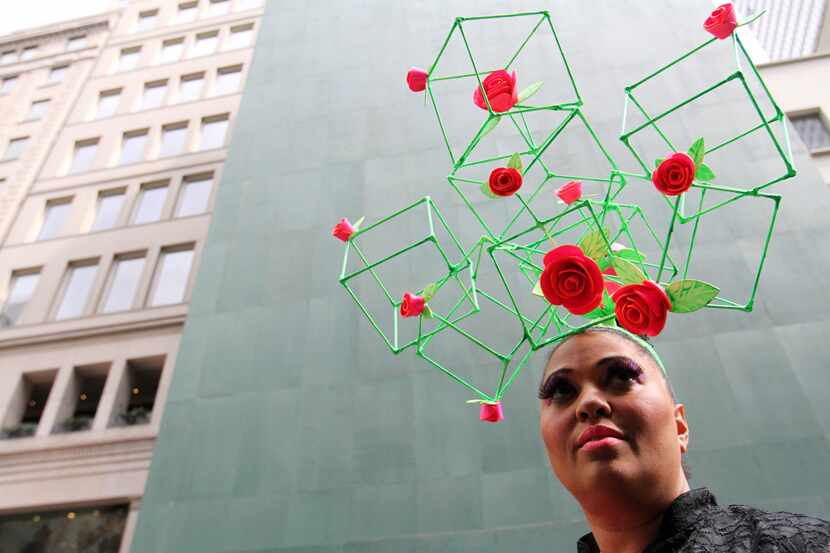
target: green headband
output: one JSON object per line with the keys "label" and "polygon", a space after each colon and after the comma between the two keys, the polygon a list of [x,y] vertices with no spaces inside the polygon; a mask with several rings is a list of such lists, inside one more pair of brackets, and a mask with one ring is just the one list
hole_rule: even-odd
{"label": "green headband", "polygon": [[668,378],[667,372],[661,358],[651,344],[644,340],[638,335],[634,334],[622,327],[616,326],[609,326],[604,325],[596,327],[590,327],[585,330],[598,329],[606,329],[628,338],[636,343],[647,352],[654,359],[666,378]]}

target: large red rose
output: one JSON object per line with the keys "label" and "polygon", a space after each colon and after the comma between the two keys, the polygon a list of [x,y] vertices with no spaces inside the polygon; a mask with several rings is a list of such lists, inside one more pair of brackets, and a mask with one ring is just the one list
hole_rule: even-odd
{"label": "large red rose", "polygon": [[585,314],[595,309],[601,304],[604,285],[602,274],[598,266],[594,260],[586,256],[577,245],[562,245],[548,252],[544,259],[544,267],[540,280],[540,286],[545,297],[552,305],[562,305],[570,312],[577,315]]}
{"label": "large red rose", "polygon": [[496,168],[491,173],[489,179],[489,187],[492,193],[499,196],[509,196],[513,194],[521,188],[523,180],[521,174],[514,168]]}
{"label": "large red rose", "polygon": [[612,297],[615,303],[615,314],[620,325],[627,330],[638,335],[657,336],[664,328],[668,312],[671,308],[671,302],[662,288],[651,280],[647,280],[640,284],[631,284],[623,286],[614,293]]}
{"label": "large red rose", "polygon": [[[504,70],[497,70],[486,77],[481,84],[486,92],[491,107],[494,112],[505,112],[512,108],[518,101],[518,92],[516,89],[516,75],[514,70],[511,75]],[[474,91],[473,100],[476,105],[484,110],[488,109],[481,90],[481,86],[477,85]]]}
{"label": "large red rose", "polygon": [[730,2],[720,6],[714,10],[704,23],[704,29],[719,39],[724,39],[730,36],[737,26],[736,14],[733,6]]}
{"label": "large red rose", "polygon": [[681,194],[690,188],[694,179],[695,171],[695,164],[693,159],[685,153],[678,152],[661,162],[659,166],[652,174],[652,181],[654,185],[659,191],[668,196],[675,196]]}

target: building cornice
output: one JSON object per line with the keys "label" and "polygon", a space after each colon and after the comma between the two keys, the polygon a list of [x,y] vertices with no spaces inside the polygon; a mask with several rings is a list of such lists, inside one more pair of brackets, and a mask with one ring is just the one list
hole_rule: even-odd
{"label": "building cornice", "polygon": [[105,30],[109,28],[111,18],[119,12],[109,11],[100,14],[24,30],[0,36],[0,49],[16,48],[32,42],[55,38],[67,34],[72,34],[82,31],[92,31],[102,26]]}

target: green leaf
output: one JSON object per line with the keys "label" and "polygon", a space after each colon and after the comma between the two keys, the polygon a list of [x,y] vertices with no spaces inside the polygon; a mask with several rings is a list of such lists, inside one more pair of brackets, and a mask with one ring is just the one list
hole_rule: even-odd
{"label": "green leaf", "polygon": [[425,305],[422,314],[423,317],[430,319],[433,317],[433,313],[431,309],[428,305]]}
{"label": "green leaf", "polygon": [[518,97],[518,104],[523,102],[538,92],[543,85],[543,81],[537,81],[528,86],[519,92]]}
{"label": "green leaf", "polygon": [[715,179],[715,175],[711,169],[705,164],[701,163],[697,168],[695,174],[695,179],[707,182],[711,181]]}
{"label": "green leaf", "polygon": [[514,153],[510,158],[507,164],[507,168],[513,168],[520,172],[521,172],[523,168],[523,164],[519,153]]}
{"label": "green leaf", "polygon": [[660,164],[662,164],[663,161],[665,161],[665,158],[657,158],[655,161],[655,168],[659,168]]}
{"label": "green leaf", "polygon": [[690,279],[673,282],[666,287],[666,292],[672,304],[671,311],[677,313],[689,313],[700,309],[706,306],[710,301],[716,297],[720,290],[717,287],[702,281]]}
{"label": "green leaf", "polygon": [[604,237],[608,235],[608,228],[603,229],[595,228],[584,235],[579,241],[577,245],[581,248],[584,254],[589,257],[598,262],[609,252]]}
{"label": "green leaf", "polygon": [[612,264],[617,275],[623,284],[642,284],[647,277],[643,271],[633,263],[625,259],[618,257],[612,257]]}
{"label": "green leaf", "polygon": [[488,120],[481,132],[480,139],[492,131],[500,122],[501,118],[496,115]]}
{"label": "green leaf", "polygon": [[434,283],[430,283],[424,288],[423,293],[424,300],[427,302],[434,296],[437,290],[437,285]]}
{"label": "green leaf", "polygon": [[352,225],[356,232],[359,228],[365,220],[365,216],[362,216]]}
{"label": "green leaf", "polygon": [[480,188],[480,189],[484,195],[488,197],[493,199],[498,198],[498,196],[492,193],[488,182],[483,182]]}
{"label": "green leaf", "polygon": [[700,165],[703,162],[705,150],[704,145],[704,139],[701,137],[694,142],[688,151],[689,156],[693,159],[696,167]]}
{"label": "green leaf", "polygon": [[541,285],[539,280],[537,280],[532,291],[532,294],[542,297],[544,297],[544,294],[542,290]]}
{"label": "green leaf", "polygon": [[603,317],[612,314],[614,311],[615,306],[612,300],[606,289],[606,290],[603,290],[603,298],[599,307],[583,316],[587,318],[592,319]]}
{"label": "green leaf", "polygon": [[625,248],[615,251],[614,254],[616,257],[625,259],[630,261],[634,263],[643,263],[645,260],[645,255],[637,250],[632,248]]}

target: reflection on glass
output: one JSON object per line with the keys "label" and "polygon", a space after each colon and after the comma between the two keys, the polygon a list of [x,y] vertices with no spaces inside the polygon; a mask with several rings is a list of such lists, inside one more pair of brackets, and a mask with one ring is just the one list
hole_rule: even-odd
{"label": "reflection on glass", "polygon": [[179,202],[176,212],[176,217],[182,217],[204,213],[207,209],[209,199],[212,185],[212,178],[205,178],[197,180],[186,181],[181,189]]}
{"label": "reflection on glass", "polygon": [[187,133],[187,126],[179,125],[177,126],[164,127],[162,131],[162,137],[160,155],[162,157],[180,154],[184,151],[186,143]]}
{"label": "reflection on glass", "polygon": [[227,118],[218,120],[211,120],[203,121],[202,126],[200,149],[203,150],[223,147],[225,140],[225,134],[227,130],[228,122]]}
{"label": "reflection on glass", "polygon": [[91,169],[94,163],[98,144],[98,140],[92,141],[84,141],[76,143],[72,163],[69,172],[72,174],[85,171]]}
{"label": "reflection on glass", "polygon": [[203,78],[201,74],[196,76],[183,77],[180,83],[179,90],[179,101],[182,102],[190,101],[198,99],[201,95],[203,83]]}
{"label": "reflection on glass", "polygon": [[146,131],[138,133],[133,133],[125,134],[123,140],[120,164],[125,164],[132,163],[144,160],[145,152],[145,147],[148,135]]}
{"label": "reflection on glass", "polygon": [[109,229],[115,226],[118,220],[125,197],[123,192],[115,193],[103,193],[99,195],[97,209],[94,221],[90,229],[92,231]]}
{"label": "reflection on glass", "polygon": [[156,187],[142,189],[137,207],[133,215],[133,223],[138,224],[156,221],[160,219],[166,198],[167,192],[167,186],[154,186]]}
{"label": "reflection on glass", "polygon": [[193,250],[185,250],[181,251],[166,251],[160,256],[155,287],[151,301],[151,305],[155,306],[179,303],[183,301],[191,266],[193,255]]}
{"label": "reflection on glass", "polygon": [[141,109],[152,109],[161,106],[167,89],[166,81],[162,82],[150,83],[145,86],[142,101]]}
{"label": "reflection on glass", "polygon": [[120,90],[110,91],[102,92],[99,97],[98,109],[96,114],[96,118],[101,118],[113,116],[117,110],[120,99]]}
{"label": "reflection on glass", "polygon": [[217,75],[215,86],[215,94],[218,95],[234,93],[238,91],[241,80],[241,68],[226,69],[220,69]]}
{"label": "reflection on glass", "polygon": [[112,273],[110,286],[108,294],[102,308],[102,312],[108,313],[130,309],[133,305],[144,265],[144,257],[134,258],[116,260]]}
{"label": "reflection on glass", "polygon": [[45,209],[43,221],[39,232],[37,236],[37,240],[44,240],[52,238],[60,234],[62,230],[70,209],[71,204],[69,200],[64,199],[52,202],[47,202]]}
{"label": "reflection on glass", "polygon": [[118,553],[124,531],[128,510],[128,505],[90,507],[70,510],[28,512],[24,514],[6,515],[0,517],[0,543],[5,551],[20,553],[75,553],[79,552],[100,553]]}
{"label": "reflection on glass", "polygon": [[56,319],[60,320],[77,317],[82,315],[91,290],[97,269],[97,264],[93,265],[78,265],[70,267],[67,283],[60,306],[56,314]]}
{"label": "reflection on glass", "polygon": [[11,280],[8,297],[3,308],[2,315],[0,315],[0,326],[4,327],[15,325],[26,305],[31,298],[39,280],[39,272],[32,272],[24,274],[13,274]]}

